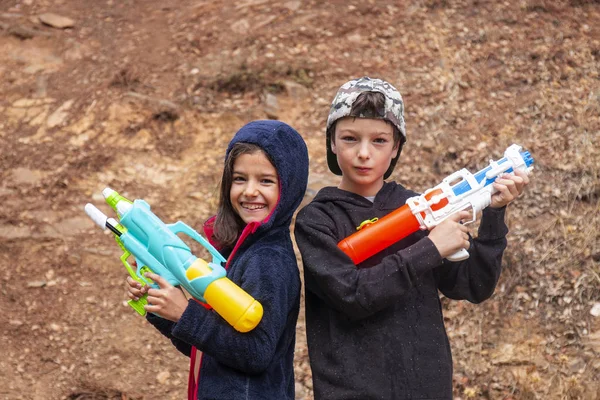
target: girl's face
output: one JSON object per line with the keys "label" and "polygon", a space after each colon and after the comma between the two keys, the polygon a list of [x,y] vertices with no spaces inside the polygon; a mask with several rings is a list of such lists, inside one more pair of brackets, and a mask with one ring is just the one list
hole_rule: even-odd
{"label": "girl's face", "polygon": [[233,165],[232,183],[230,190],[230,201],[235,211],[246,224],[253,222],[261,222],[268,216],[277,204],[279,193],[279,185],[277,171],[262,151],[258,151],[250,154],[243,154],[237,157]]}

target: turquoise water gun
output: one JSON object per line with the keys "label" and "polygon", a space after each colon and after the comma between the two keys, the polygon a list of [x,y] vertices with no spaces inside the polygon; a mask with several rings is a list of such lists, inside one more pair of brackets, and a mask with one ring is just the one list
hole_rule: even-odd
{"label": "turquoise water gun", "polygon": [[[225,276],[227,271],[220,265],[226,261],[218,251],[205,239],[193,229],[181,221],[168,225],[164,223],[152,212],[148,203],[138,198],[132,202],[111,189],[106,187],[102,192],[108,204],[116,211],[120,221],[108,217],[93,205],[88,203],[85,207],[86,214],[103,229],[110,229],[115,235],[115,239],[124,252],[120,259],[132,278],[144,285],[150,285],[158,289],[157,284],[143,275],[147,272],[155,272],[174,286],[182,286],[193,297],[209,305],[239,332],[249,332],[261,321],[263,310],[261,304]],[[212,262],[208,263],[192,254],[191,250],[176,234],[186,234],[207,249],[212,256]],[[141,315],[147,314],[144,307],[147,303],[147,295],[136,301],[131,300],[127,303]],[[136,258],[137,269],[133,268],[127,261],[131,254]]]}

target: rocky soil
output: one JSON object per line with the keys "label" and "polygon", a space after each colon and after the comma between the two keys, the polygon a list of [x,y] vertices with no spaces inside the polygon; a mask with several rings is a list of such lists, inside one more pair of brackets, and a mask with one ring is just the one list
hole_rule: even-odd
{"label": "rocky soil", "polygon": [[[187,360],[125,304],[125,275],[114,240],[97,229],[82,211],[88,201],[105,208],[100,192],[107,185],[132,198],[144,198],[165,221],[181,220],[198,228],[214,211],[225,146],[235,131],[251,119],[278,118],[298,128],[307,142],[312,162],[307,202],[322,186],[338,184],[325,164],[324,129],[329,104],[339,84],[364,74],[393,81],[405,98],[408,141],[393,178],[421,192],[463,166],[474,172],[500,156],[508,145],[517,142],[533,154],[536,166],[527,192],[510,207],[507,218],[511,230],[501,280],[493,298],[480,305],[443,300],[446,324],[454,354],[456,399],[600,399],[600,2],[596,0],[513,0],[498,2],[479,0],[355,1],[183,0],[179,1],[1,0],[0,5],[0,325],[0,399],[186,399]],[[303,316],[299,319],[296,358],[297,400],[313,399]]]}

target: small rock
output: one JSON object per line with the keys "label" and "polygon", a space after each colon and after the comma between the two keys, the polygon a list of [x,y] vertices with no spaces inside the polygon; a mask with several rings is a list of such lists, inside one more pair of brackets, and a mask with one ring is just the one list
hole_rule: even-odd
{"label": "small rock", "polygon": [[43,177],[43,172],[36,170],[32,170],[25,168],[19,167],[12,170],[12,179],[15,183],[20,184],[35,184],[40,181]]}
{"label": "small rock", "polygon": [[595,317],[600,317],[600,303],[595,303],[592,308],[590,312],[591,315]]}
{"label": "small rock", "polygon": [[239,19],[239,20],[233,23],[230,27],[230,29],[234,32],[239,34],[242,35],[246,34],[249,30],[250,28],[250,24],[247,19]]}
{"label": "small rock", "polygon": [[306,389],[301,383],[297,382],[295,384],[295,398],[298,400],[304,400],[306,397]]}
{"label": "small rock", "polygon": [[267,115],[268,118],[273,119],[277,119],[279,110],[278,101],[276,96],[270,93],[267,93],[265,97],[264,111]]}
{"label": "small rock", "polygon": [[283,83],[286,93],[291,97],[297,99],[303,99],[309,97],[309,92],[307,88],[295,82],[286,79]]}
{"label": "small rock", "polygon": [[300,1],[296,1],[292,0],[294,1],[288,1],[283,4],[284,7],[287,8],[292,11],[296,11],[301,8],[302,2]]}
{"label": "small rock", "polygon": [[52,27],[60,29],[72,28],[75,24],[74,20],[66,17],[51,13],[47,13],[39,15],[39,20],[43,23]]}
{"label": "small rock", "polygon": [[77,254],[69,254],[67,257],[67,263],[72,266],[76,266],[80,265],[81,261],[81,256],[80,256]]}
{"label": "small rock", "polygon": [[53,128],[62,125],[66,120],[68,116],[67,111],[70,109],[74,102],[75,101],[71,99],[64,103],[48,117],[47,124],[47,128]]}
{"label": "small rock", "polygon": [[188,197],[189,197],[196,200],[206,200],[207,197],[206,194],[205,194],[201,192],[190,192],[192,193],[188,193]]}
{"label": "small rock", "polygon": [[427,139],[422,142],[421,146],[423,149],[424,150],[430,152],[434,150],[436,146],[435,141]]}
{"label": "small rock", "polygon": [[350,42],[354,43],[358,43],[362,42],[362,36],[359,34],[361,33],[354,33],[352,34],[347,36],[347,40]]}
{"label": "small rock", "polygon": [[163,371],[159,373],[158,374],[156,378],[159,383],[164,385],[168,381],[170,377],[170,373],[167,371]]}

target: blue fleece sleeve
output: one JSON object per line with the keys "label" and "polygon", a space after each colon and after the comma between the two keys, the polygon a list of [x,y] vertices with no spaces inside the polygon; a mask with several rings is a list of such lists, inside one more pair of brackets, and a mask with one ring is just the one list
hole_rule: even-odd
{"label": "blue fleece sleeve", "polygon": [[445,259],[442,266],[434,271],[439,289],[446,297],[458,300],[467,300],[473,303],[479,303],[489,298],[493,293],[501,273],[502,257],[507,244],[506,236],[508,229],[504,221],[505,207],[500,209],[485,208],[483,212],[477,238],[471,240],[471,245],[469,249],[469,258],[460,262],[451,262]]}
{"label": "blue fleece sleeve", "polygon": [[273,358],[278,344],[287,324],[296,324],[296,320],[290,322],[289,315],[296,315],[290,311],[299,306],[300,281],[296,260],[280,248],[266,248],[255,252],[251,256],[237,261],[241,264],[235,267],[244,269],[241,281],[234,282],[261,303],[264,311],[262,319],[255,329],[246,333],[237,332],[221,317],[212,310],[208,310],[192,299],[182,316],[172,329],[172,336],[194,346],[223,364],[248,374],[258,374],[267,369]]}
{"label": "blue fleece sleeve", "polygon": [[188,344],[176,338],[174,338],[171,332],[175,324],[174,322],[165,319],[153,314],[148,313],[146,318],[155,328],[165,336],[171,340],[173,344],[180,352],[189,357],[191,353],[191,346]]}
{"label": "blue fleece sleeve", "polygon": [[357,268],[351,259],[337,246],[338,240],[331,227],[335,225],[326,214],[315,208],[309,206],[302,209],[296,220],[295,236],[302,258],[304,269],[306,290],[318,296],[328,305],[352,319],[366,318],[387,307],[398,302],[405,293],[414,287],[420,275],[442,264],[441,256],[429,238],[424,237],[412,245],[386,257],[378,264],[368,268]]}

